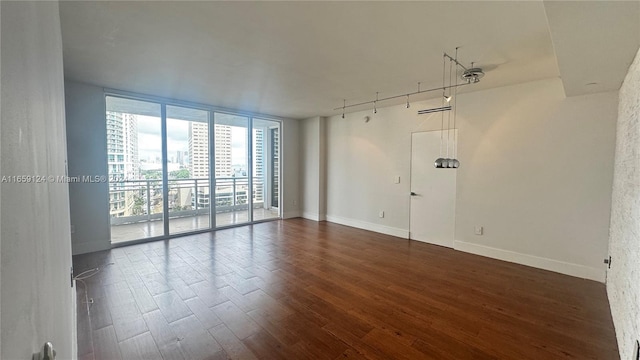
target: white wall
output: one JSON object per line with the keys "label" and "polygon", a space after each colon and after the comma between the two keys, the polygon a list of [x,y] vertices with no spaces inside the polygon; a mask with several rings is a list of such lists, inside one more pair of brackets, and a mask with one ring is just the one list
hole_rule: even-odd
{"label": "white wall", "polygon": [[[459,95],[457,119],[459,132],[458,156],[462,166],[457,170],[456,239],[455,248],[577,276],[604,281],[604,268],[602,261],[607,252],[608,227],[615,137],[616,93],[606,93],[568,98],[564,97],[560,79],[549,79],[518,85]],[[413,103],[409,110],[403,105],[381,108],[375,115],[369,110],[328,118],[327,130],[327,220],[408,238],[409,216],[410,137],[412,132],[439,129],[442,114],[416,115],[418,109],[440,106],[440,100]],[[474,235],[474,225],[484,225],[485,235]],[[401,184],[393,184],[396,175],[401,177]],[[380,210],[385,210],[385,218],[377,217]],[[370,123],[364,123],[363,116],[371,116]]]}
{"label": "white wall", "polygon": [[627,74],[619,93],[617,133],[610,231],[609,253],[612,258],[611,268],[607,275],[607,290],[616,332],[621,359],[631,359],[635,341],[640,339],[640,123],[640,50]]}
{"label": "white wall", "polygon": [[322,117],[315,117],[300,121],[300,164],[302,204],[302,216],[308,219],[319,221],[325,220],[326,212],[326,150],[325,146],[326,140],[326,118]]}
{"label": "white wall", "polygon": [[[68,190],[67,183],[48,180],[40,183],[3,183],[1,189],[1,257],[1,306],[2,320],[0,332],[3,346],[0,359],[30,359],[47,340],[52,342],[60,359],[76,358],[75,289],[70,286],[71,250]],[[3,176],[36,175],[64,176],[66,158],[64,93],[61,36],[57,2],[1,2],[1,76],[2,82],[1,137],[1,171]]]}
{"label": "white wall", "polygon": [[[107,169],[105,108],[105,96],[102,88],[70,81],[65,81],[66,127],[69,176],[108,176]],[[73,254],[79,254],[110,249],[110,223],[108,207],[109,195],[108,183],[70,183],[69,187],[70,197],[70,211],[71,223],[75,231],[71,234]]]}
{"label": "white wall", "polygon": [[283,142],[282,146],[283,156],[283,186],[282,190],[283,214],[283,218],[292,218],[300,216],[300,183],[299,176],[300,172],[299,165],[299,151],[300,149],[298,139],[300,133],[298,120],[284,119],[282,123],[283,131]]}

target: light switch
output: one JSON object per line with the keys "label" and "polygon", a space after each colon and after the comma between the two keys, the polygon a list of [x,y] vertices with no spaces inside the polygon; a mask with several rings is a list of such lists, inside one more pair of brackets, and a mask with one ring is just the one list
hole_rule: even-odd
{"label": "light switch", "polygon": [[478,235],[483,235],[483,227],[481,226],[476,226],[475,229],[475,234]]}
{"label": "light switch", "polygon": [[395,184],[399,184],[401,180],[400,176],[396,176],[394,179]]}

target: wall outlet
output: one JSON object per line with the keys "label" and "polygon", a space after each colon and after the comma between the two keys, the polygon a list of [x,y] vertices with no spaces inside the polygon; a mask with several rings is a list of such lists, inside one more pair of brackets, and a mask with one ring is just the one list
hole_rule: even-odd
{"label": "wall outlet", "polygon": [[379,218],[384,218],[384,211],[380,211],[379,214]]}
{"label": "wall outlet", "polygon": [[293,203],[294,206],[297,205],[297,200],[294,199],[292,203]]}
{"label": "wall outlet", "polygon": [[475,226],[475,229],[474,230],[476,235],[483,235],[483,226]]}

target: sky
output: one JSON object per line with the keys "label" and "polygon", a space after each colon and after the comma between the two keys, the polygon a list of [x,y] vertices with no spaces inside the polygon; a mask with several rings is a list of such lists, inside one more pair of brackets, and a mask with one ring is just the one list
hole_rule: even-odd
{"label": "sky", "polygon": [[[154,117],[141,115],[137,115],[138,141],[139,159],[151,162],[161,157],[161,122],[159,117]],[[173,158],[175,159],[177,151],[188,151],[188,137],[189,121],[167,118],[167,146],[169,161]],[[247,160],[246,145],[247,129],[240,127],[232,127],[232,165],[246,165]]]}

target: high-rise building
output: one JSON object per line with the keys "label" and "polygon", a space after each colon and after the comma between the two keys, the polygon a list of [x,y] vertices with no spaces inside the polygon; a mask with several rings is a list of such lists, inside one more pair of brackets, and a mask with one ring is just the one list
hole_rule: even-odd
{"label": "high-rise building", "polygon": [[123,114],[123,122],[124,162],[124,172],[126,180],[136,180],[140,178],[140,169],[138,149],[138,138],[137,119],[135,115],[129,114]]}
{"label": "high-rise building", "polygon": [[106,111],[107,139],[108,171],[110,180],[110,215],[116,217],[132,215],[132,211],[135,200],[135,191],[126,191],[124,180],[130,180],[139,179],[140,173],[138,154],[137,120],[135,115],[117,112]]}
{"label": "high-rise building", "polygon": [[[196,178],[208,178],[209,174],[209,151],[208,127],[206,123],[194,122],[190,122],[189,133],[189,150],[187,155],[191,177]],[[229,177],[233,175],[232,162],[232,135],[231,126],[215,124],[215,166],[214,177]]]}
{"label": "high-rise building", "polygon": [[187,151],[177,151],[176,156],[176,162],[182,167],[188,164],[188,156],[189,152]]}
{"label": "high-rise building", "polygon": [[231,126],[216,124],[214,128],[215,132],[215,177],[230,177],[233,175],[232,162],[232,133]]}
{"label": "high-rise building", "polygon": [[[203,122],[197,122],[193,121],[189,123],[188,146],[188,168],[190,173],[190,177],[196,179],[209,179],[209,141],[208,124]],[[193,206],[199,208],[204,208],[209,207],[209,189],[208,182],[200,182],[202,186],[198,187],[195,195],[192,199]]]}
{"label": "high-rise building", "polygon": [[208,124],[203,122],[189,122],[188,147],[189,157],[189,167],[190,177],[199,179],[202,178],[207,179],[209,176],[209,147]]}
{"label": "high-rise building", "polygon": [[259,203],[264,201],[265,172],[264,169],[264,129],[258,128],[253,130],[253,164],[252,173],[254,192],[253,191],[254,202]]}

